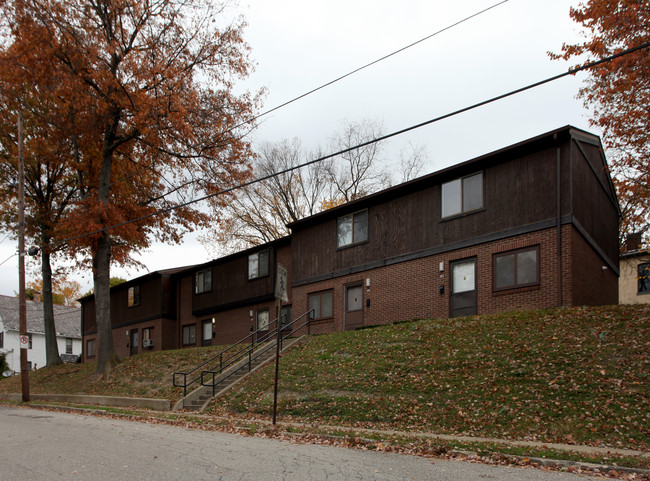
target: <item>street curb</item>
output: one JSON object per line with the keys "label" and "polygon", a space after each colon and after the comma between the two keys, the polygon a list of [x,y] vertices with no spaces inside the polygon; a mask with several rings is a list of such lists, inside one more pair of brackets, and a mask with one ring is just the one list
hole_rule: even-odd
{"label": "street curb", "polygon": [[[131,407],[152,409],[158,411],[170,411],[170,401],[165,399],[142,398],[122,397],[87,395],[55,394],[30,394],[30,401],[61,402],[66,402],[78,404],[87,404],[111,407]],[[22,402],[22,394],[0,394],[0,399],[5,399],[14,402]]]}

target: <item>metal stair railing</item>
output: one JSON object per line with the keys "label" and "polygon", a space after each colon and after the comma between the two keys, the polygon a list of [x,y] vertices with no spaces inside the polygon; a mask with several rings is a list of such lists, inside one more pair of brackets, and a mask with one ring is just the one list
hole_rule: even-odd
{"label": "metal stair railing", "polygon": [[[219,367],[224,367],[224,355],[233,350],[232,357],[227,358],[227,361],[235,357],[239,359],[242,352],[248,353],[253,351],[255,347],[269,340],[268,329],[257,329],[246,336],[239,341],[224,349],[212,357],[189,371],[178,371],[173,373],[173,383],[174,387],[182,387],[184,390],[184,397],[187,396],[187,388],[201,380],[201,375],[196,372],[205,366],[211,364],[219,357]],[[233,351],[238,346],[242,346],[239,351]],[[270,324],[278,321],[275,318]],[[191,376],[196,373],[196,378]],[[191,378],[188,380],[188,376]]]}
{"label": "metal stair railing", "polygon": [[[256,352],[254,346],[250,347],[247,351],[238,355],[236,359],[230,358],[225,365],[221,364],[218,369],[216,367],[209,370],[203,370],[200,377],[202,386],[212,387],[212,395],[214,398],[216,387],[218,384],[228,379],[239,371],[239,369],[234,370],[227,375],[221,378],[216,383],[215,381],[224,371],[235,364],[248,355],[249,359],[247,364],[249,372],[253,361],[276,346],[270,341],[266,346],[261,346]],[[280,333],[279,341],[281,350],[283,341],[306,326],[308,336],[311,332],[311,322],[313,319],[314,310],[311,309],[289,323],[285,324],[280,323],[279,329]],[[278,341],[277,337],[278,327],[276,318],[270,324],[276,323],[276,327],[268,331],[265,341],[269,341],[274,338]],[[303,320],[302,324],[296,325],[300,320]],[[205,379],[207,374],[208,380]],[[284,314],[281,319],[285,316]]]}

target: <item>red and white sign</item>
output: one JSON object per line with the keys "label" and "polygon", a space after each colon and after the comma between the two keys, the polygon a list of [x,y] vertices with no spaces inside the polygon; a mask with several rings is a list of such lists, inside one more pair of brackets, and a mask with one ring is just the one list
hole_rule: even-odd
{"label": "red and white sign", "polygon": [[20,339],[21,349],[27,349],[28,347],[29,341],[29,337],[26,335],[22,336],[20,336]]}

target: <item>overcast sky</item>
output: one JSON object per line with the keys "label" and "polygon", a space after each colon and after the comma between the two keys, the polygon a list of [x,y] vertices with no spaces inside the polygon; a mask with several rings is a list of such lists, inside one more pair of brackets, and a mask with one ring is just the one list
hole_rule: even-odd
{"label": "overcast sky", "polygon": [[[548,59],[547,50],[558,52],[563,42],[579,41],[579,28],[569,19],[569,7],[579,5],[577,0],[510,0],[493,9],[277,111],[265,116],[252,138],[256,142],[298,138],[306,150],[324,146],[344,121],[373,120],[382,123],[385,133],[400,130],[566,71],[569,65]],[[248,23],[246,36],[257,70],[238,88],[256,90],[263,86],[268,89],[263,110],[267,110],[446,27],[495,4],[498,0],[467,0],[460,2],[421,0],[329,0],[325,2],[298,0],[243,0],[230,12],[242,12]],[[569,124],[599,134],[589,123],[589,113],[575,97],[586,75],[578,74],[391,139],[384,148],[386,168],[391,169],[400,150],[409,145],[425,146],[428,160],[423,175]],[[113,275],[131,279],[155,270],[208,261],[214,257],[191,235],[181,247],[157,245],[139,257],[145,269],[113,268]],[[17,256],[0,265],[0,294],[13,295],[17,290]],[[16,252],[16,243],[9,239],[0,242],[0,263]],[[92,286],[89,272],[74,275],[86,291]]]}

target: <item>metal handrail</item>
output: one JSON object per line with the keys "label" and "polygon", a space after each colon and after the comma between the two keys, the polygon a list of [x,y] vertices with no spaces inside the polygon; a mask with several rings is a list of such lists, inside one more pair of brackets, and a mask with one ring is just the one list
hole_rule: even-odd
{"label": "metal handrail", "polygon": [[[214,396],[217,383],[215,383],[216,376],[220,375],[229,367],[235,364],[247,354],[249,355],[248,366],[250,373],[252,361],[273,347],[273,343],[269,343],[268,345],[259,349],[254,357],[252,356],[254,348],[252,347],[245,353],[241,353],[236,360],[231,358],[225,366],[220,366],[219,369],[205,370],[201,372],[201,386],[211,386],[213,391],[212,395]],[[281,321],[279,328],[280,336],[279,340],[281,349],[283,341],[307,325],[309,335],[311,331],[311,322],[313,318],[314,309],[311,309],[286,325],[282,326]],[[276,336],[278,331],[278,325],[273,330],[269,330],[269,333],[264,340],[269,340]],[[219,380],[221,382],[233,376],[238,370],[238,368]],[[292,327],[298,321],[307,316],[307,320],[297,327]],[[204,380],[205,375],[211,375],[211,383]],[[285,335],[281,333],[286,330],[291,327],[289,332]]]}
{"label": "metal handrail", "polygon": [[[239,341],[233,344],[227,348],[221,351],[214,356],[189,371],[178,371],[173,373],[173,383],[174,387],[184,387],[184,396],[187,396],[187,388],[201,379],[202,375],[199,375],[188,382],[187,377],[191,375],[201,368],[211,363],[217,358],[219,358],[219,365],[223,365],[223,355],[237,346],[246,342],[247,346],[250,338],[251,348],[243,348],[233,356],[239,355],[243,351],[254,350],[255,345],[258,345],[268,340],[268,336],[256,339],[256,336],[261,332],[267,332],[270,325],[277,322],[277,318],[270,322],[265,330],[259,329],[252,331],[246,336]],[[183,376],[183,383],[177,382],[177,376]]]}

